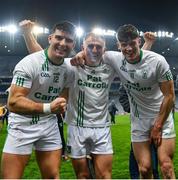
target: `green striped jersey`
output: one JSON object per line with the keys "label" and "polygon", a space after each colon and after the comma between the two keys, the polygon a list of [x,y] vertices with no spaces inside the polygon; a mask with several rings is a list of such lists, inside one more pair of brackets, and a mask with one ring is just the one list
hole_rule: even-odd
{"label": "green striped jersey", "polygon": [[151,51],[142,50],[141,52],[142,56],[140,62],[136,64],[131,64],[127,62],[122,53],[119,52],[109,51],[105,53],[104,58],[105,63],[109,63],[115,70],[119,76],[127,91],[129,98],[131,109],[131,114],[138,118],[151,117],[155,117],[158,113],[163,99],[163,95],[160,89],[159,84],[160,82],[172,80],[173,78],[168,64],[164,57],[158,54]]}
{"label": "green striped jersey", "polygon": [[70,87],[69,94],[69,99],[67,109],[66,118],[65,118],[68,124],[75,125],[83,127],[102,127],[109,126],[110,124],[110,120],[108,112],[108,101],[109,89],[112,81],[114,77],[114,70],[109,66],[105,64],[101,64],[100,66],[94,67],[85,66],[85,70],[80,67],[73,67],[74,79],[73,84],[72,82]]}
{"label": "green striped jersey", "polygon": [[[37,52],[29,55],[22,59],[16,66],[13,73],[13,77],[12,84],[30,89],[30,92],[27,97],[28,98],[36,102],[47,103],[48,103],[52,102],[55,98],[59,96],[64,87],[68,86],[67,85],[70,81],[70,70],[67,65],[65,61],[60,65],[59,66],[51,64],[50,62],[45,54],[44,49],[43,51]],[[10,113],[9,118],[10,121],[14,119],[14,117],[16,122],[20,122],[24,121],[25,122],[29,121],[35,123],[40,119],[53,117],[56,116],[52,114],[50,115],[37,115],[19,115],[14,113]]]}

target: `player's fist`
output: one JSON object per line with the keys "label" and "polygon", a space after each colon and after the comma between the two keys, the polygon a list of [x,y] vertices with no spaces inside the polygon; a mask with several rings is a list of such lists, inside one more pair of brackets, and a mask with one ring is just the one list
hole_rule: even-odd
{"label": "player's fist", "polygon": [[23,32],[24,33],[29,33],[30,32],[31,33],[33,28],[35,24],[35,23],[30,20],[25,20],[27,19],[24,20],[20,22],[19,21],[19,26]]}
{"label": "player's fist", "polygon": [[51,112],[57,114],[57,113],[61,113],[61,114],[65,112],[66,110],[66,99],[64,98],[59,97],[57,98],[53,101],[52,101],[50,105],[51,109]]}

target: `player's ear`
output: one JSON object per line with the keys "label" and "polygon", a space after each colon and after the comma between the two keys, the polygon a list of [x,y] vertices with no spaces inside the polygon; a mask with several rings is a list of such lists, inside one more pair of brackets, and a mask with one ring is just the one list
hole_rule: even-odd
{"label": "player's ear", "polygon": [[49,44],[51,44],[52,34],[51,34],[48,36],[48,40]]}
{"label": "player's ear", "polygon": [[117,41],[117,47],[120,52],[121,46],[121,45],[119,41]]}

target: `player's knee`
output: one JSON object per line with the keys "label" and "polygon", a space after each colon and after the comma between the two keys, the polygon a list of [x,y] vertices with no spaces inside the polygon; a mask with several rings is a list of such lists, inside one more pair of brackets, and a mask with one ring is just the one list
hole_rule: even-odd
{"label": "player's knee", "polygon": [[152,172],[151,165],[143,165],[139,167],[139,170],[142,178],[151,178]]}
{"label": "player's knee", "polygon": [[96,178],[99,179],[111,179],[111,173],[109,172],[103,172],[98,175],[96,175]]}
{"label": "player's knee", "polygon": [[173,173],[174,175],[174,170],[173,165],[171,160],[166,160],[162,162],[161,162],[160,166],[162,174],[163,174],[163,177],[167,179],[167,178],[171,178],[172,176]]}
{"label": "player's knee", "polygon": [[56,170],[53,169],[52,171],[47,171],[44,173],[40,173],[42,174],[42,178],[45,179],[59,179],[59,170],[58,169]]}
{"label": "player's knee", "polygon": [[79,179],[89,179],[90,177],[89,173],[87,171],[85,172],[78,172],[76,175],[78,180]]}

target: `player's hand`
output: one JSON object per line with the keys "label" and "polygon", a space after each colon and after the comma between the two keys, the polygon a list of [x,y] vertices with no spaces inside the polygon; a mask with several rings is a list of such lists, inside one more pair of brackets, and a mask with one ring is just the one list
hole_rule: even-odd
{"label": "player's hand", "polygon": [[156,38],[156,36],[154,32],[145,32],[143,36],[145,42],[148,43],[152,43],[153,44],[155,42]]}
{"label": "player's hand", "polygon": [[85,62],[84,54],[82,50],[81,52],[80,52],[71,59],[70,62],[72,66],[82,66],[80,67],[84,68]]}
{"label": "player's hand", "polygon": [[24,33],[31,33],[34,27],[35,23],[30,20],[25,20],[27,19],[24,20],[20,22],[19,21],[19,26],[23,32]]}
{"label": "player's hand", "polygon": [[154,143],[156,147],[160,146],[162,141],[162,129],[159,125],[158,127],[156,123],[155,124],[151,130],[150,135],[150,143],[153,142]]}
{"label": "player's hand", "polygon": [[64,98],[59,97],[57,98],[53,101],[52,101],[50,105],[51,107],[51,112],[56,114],[60,113],[61,114],[65,112],[66,110],[66,99]]}

